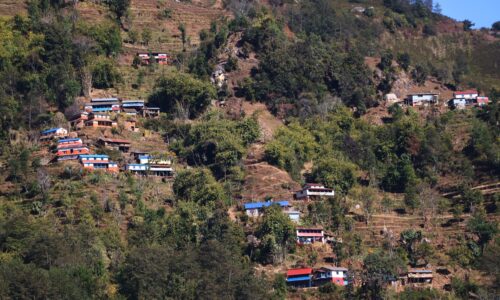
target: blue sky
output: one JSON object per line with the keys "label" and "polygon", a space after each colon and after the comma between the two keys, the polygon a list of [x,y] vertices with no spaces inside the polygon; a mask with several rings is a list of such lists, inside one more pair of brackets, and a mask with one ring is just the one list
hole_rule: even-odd
{"label": "blue sky", "polygon": [[443,14],[457,20],[461,21],[465,19],[469,19],[476,24],[475,28],[487,27],[489,28],[495,22],[500,20],[500,0],[434,0],[434,2],[439,2],[442,8],[442,14]]}

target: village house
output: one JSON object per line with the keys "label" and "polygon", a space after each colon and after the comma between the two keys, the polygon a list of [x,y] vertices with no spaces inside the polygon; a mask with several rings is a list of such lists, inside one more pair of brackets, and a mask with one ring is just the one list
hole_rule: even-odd
{"label": "village house", "polygon": [[85,146],[79,138],[74,138],[70,139],[65,139],[59,140],[57,147],[57,161],[71,160],[78,159],[79,155],[86,154],[90,154],[89,148]]}
{"label": "village house", "polygon": [[42,141],[49,140],[55,138],[63,138],[67,137],[68,133],[68,132],[66,129],[62,128],[58,127],[60,128],[53,128],[45,130],[40,132],[40,140]]}
{"label": "village house", "polygon": [[89,154],[87,155],[80,155],[79,157],[84,169],[91,170],[103,170],[107,172],[117,173],[119,170],[117,163],[109,161],[109,155]]}
{"label": "village house", "polygon": [[84,124],[88,127],[115,127],[117,126],[117,122],[111,120],[111,116],[107,114],[102,114],[90,113],[88,117],[88,120]]}
{"label": "village house", "polygon": [[397,96],[397,95],[393,93],[389,93],[384,96],[384,100],[386,101],[388,105],[390,105],[401,102],[401,101]]}
{"label": "village house", "polygon": [[454,109],[465,109],[467,105],[470,105],[470,101],[469,103],[468,100],[464,98],[454,98],[456,99],[451,99],[448,103],[449,106]]}
{"label": "village house", "polygon": [[426,93],[425,92],[423,93],[417,93],[409,94],[407,97],[407,104],[411,106],[424,106],[432,104],[437,104],[439,99],[439,94],[430,92]]}
{"label": "village house", "polygon": [[94,112],[119,112],[120,110],[120,103],[118,98],[93,98],[90,103],[86,103],[84,107],[84,110],[89,113]]}
{"label": "village house", "polygon": [[298,288],[303,288],[310,287],[312,286],[313,270],[312,268],[299,268],[295,269],[289,269],[286,274],[286,281],[287,285],[292,286]]}
{"label": "village house", "polygon": [[325,239],[324,232],[323,228],[319,226],[320,227],[297,227],[296,230],[297,243],[300,244],[310,244],[318,242],[325,243]]}
{"label": "village house", "polygon": [[172,160],[168,158],[155,158],[149,154],[141,153],[135,153],[131,153],[136,157],[137,163],[130,164],[126,165],[125,169],[135,174],[144,176],[149,175],[161,177],[171,177],[174,175],[174,171],[172,167]]}
{"label": "village house", "polygon": [[299,223],[300,221],[300,212],[295,210],[287,209],[289,210],[285,210],[284,213],[287,214],[291,221],[295,223]]}
{"label": "village house", "polygon": [[340,267],[334,267],[326,266],[319,269],[315,270],[313,279],[314,281],[314,285],[318,286],[325,284],[329,282],[333,283],[337,285],[344,286],[348,284],[347,273],[348,269]]}
{"label": "village house", "polygon": [[481,107],[489,104],[489,98],[484,96],[479,96],[477,97],[475,102],[477,106]]}
{"label": "village house", "polygon": [[333,189],[323,187],[325,186],[321,184],[311,183],[309,183],[304,185],[302,189],[296,192],[295,193],[295,198],[298,200],[310,200],[315,198],[324,197],[333,197],[334,193]]}
{"label": "village house", "polygon": [[142,111],[142,116],[146,118],[154,118],[159,117],[160,113],[160,108],[158,107],[144,107]]}
{"label": "village house", "polygon": [[122,110],[125,114],[133,116],[137,115],[137,114],[143,110],[144,106],[144,100],[123,100],[122,103]]}
{"label": "village house", "polygon": [[467,90],[463,91],[458,91],[454,92],[454,99],[476,99],[479,95],[478,91],[476,90]]}
{"label": "village house", "polygon": [[403,284],[406,285],[406,284],[415,286],[419,286],[432,285],[433,278],[433,274],[432,270],[420,269],[410,269],[407,274],[406,277],[403,277]]}
{"label": "village house", "polygon": [[129,131],[136,132],[140,131],[137,125],[137,120],[132,118],[129,118],[124,121],[124,128]]}
{"label": "village house", "polygon": [[129,151],[131,143],[130,141],[122,139],[98,138],[100,139],[97,142],[98,145],[108,149],[121,151],[125,153]]}
{"label": "village house", "polygon": [[81,112],[81,113],[74,116],[70,120],[70,122],[71,126],[77,130],[82,128],[85,127],[85,122],[86,120],[87,122],[89,113],[87,112]]}
{"label": "village house", "polygon": [[161,65],[165,65],[169,64],[170,59],[170,55],[169,55],[165,53],[151,53],[151,57],[149,53],[137,53],[137,57],[138,57],[142,65],[149,65],[151,61],[151,58],[153,58],[154,62],[159,64]]}

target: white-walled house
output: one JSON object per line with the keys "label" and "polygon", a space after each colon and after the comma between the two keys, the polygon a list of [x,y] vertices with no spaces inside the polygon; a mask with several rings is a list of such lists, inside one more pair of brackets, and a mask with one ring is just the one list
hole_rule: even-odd
{"label": "white-walled house", "polygon": [[454,98],[457,99],[476,99],[479,95],[478,91],[476,90],[466,90],[464,91],[456,91],[454,94]]}
{"label": "white-walled house", "polygon": [[320,184],[313,183],[309,183],[304,185],[302,189],[296,192],[295,193],[295,198],[299,200],[310,200],[311,198],[322,197],[333,197],[335,193],[333,189],[324,187],[324,185]]}
{"label": "white-walled house", "polygon": [[439,94],[430,92],[427,93],[425,92],[421,93],[417,93],[409,94],[407,97],[407,104],[411,106],[421,106],[433,104],[437,104],[439,100]]}

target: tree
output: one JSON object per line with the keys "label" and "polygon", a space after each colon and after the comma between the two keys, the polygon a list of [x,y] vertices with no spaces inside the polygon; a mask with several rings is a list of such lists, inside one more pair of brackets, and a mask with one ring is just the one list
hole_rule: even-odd
{"label": "tree", "polygon": [[410,261],[413,265],[417,264],[417,260],[416,253],[417,246],[420,242],[422,240],[423,236],[421,231],[416,231],[412,229],[409,229],[402,232],[401,231],[400,237],[400,241],[407,253],[408,257]]}
{"label": "tree", "polygon": [[152,32],[150,28],[144,28],[141,35],[142,36],[142,40],[143,44],[148,45],[149,45],[150,42],[152,38]]}
{"label": "tree", "polygon": [[433,12],[437,14],[441,14],[442,12],[442,8],[439,2],[436,2],[434,5]]}
{"label": "tree", "polygon": [[325,157],[316,162],[311,173],[311,178],[313,181],[322,183],[326,186],[333,188],[335,192],[343,195],[347,194],[356,181],[355,172],[357,166],[347,160],[329,157]]}
{"label": "tree", "polygon": [[463,24],[463,30],[466,31],[470,31],[475,24],[469,20],[467,19],[462,22]]}
{"label": "tree", "polygon": [[279,206],[272,205],[266,209],[262,222],[257,230],[257,237],[261,239],[261,255],[260,260],[265,263],[271,263],[273,264],[282,262],[285,258],[288,248],[292,246],[295,241],[295,236],[294,227],[288,216],[284,214]]}
{"label": "tree", "polygon": [[428,69],[424,66],[419,64],[413,69],[411,73],[414,80],[414,81],[420,85],[422,85],[424,84],[426,79],[427,79],[428,73]]}
{"label": "tree", "polygon": [[481,248],[483,253],[485,248],[489,242],[498,232],[498,224],[495,222],[489,222],[485,217],[483,212],[479,211],[474,214],[472,218],[468,221],[467,225],[467,229],[476,235],[478,239],[478,244]]}
{"label": "tree", "polygon": [[121,79],[119,72],[115,69],[114,65],[110,60],[104,59],[97,62],[93,68],[92,73],[92,87],[100,89],[105,89],[114,87],[116,83],[118,83]]}
{"label": "tree", "polygon": [[175,114],[179,117],[185,119],[190,118],[194,118],[203,113],[210,104],[210,101],[216,97],[216,92],[213,86],[207,83],[197,79],[188,74],[182,73],[172,73],[160,78],[149,98],[149,102],[153,105],[157,105],[164,112]]}
{"label": "tree", "polygon": [[208,169],[190,169],[192,170],[181,171],[176,177],[173,186],[174,192],[179,201],[192,201],[204,205],[213,204],[218,201],[224,201],[228,199],[219,183],[215,179]]}
{"label": "tree", "polygon": [[129,0],[106,0],[107,5],[109,6],[111,11],[115,14],[116,18],[120,25],[122,24],[122,17],[126,16],[131,1]]}
{"label": "tree", "polygon": [[500,21],[498,21],[492,24],[492,30],[496,31],[500,31]]}
{"label": "tree", "polygon": [[406,271],[406,266],[403,260],[398,256],[390,256],[383,252],[377,252],[368,255],[364,260],[364,270],[362,278],[363,283],[361,291],[366,299],[379,299],[383,289],[387,284],[388,281],[392,279],[397,279],[400,274]]}
{"label": "tree", "polygon": [[139,41],[139,33],[135,30],[131,30],[133,29],[129,30],[127,34],[129,39],[130,43],[135,44]]}
{"label": "tree", "polygon": [[398,53],[397,57],[397,61],[403,70],[408,71],[411,61],[410,55],[406,52],[402,52],[404,53]]}
{"label": "tree", "polygon": [[185,46],[187,39],[187,33],[186,28],[184,23],[180,23],[182,24],[179,24],[178,29],[180,31],[181,35],[181,40],[183,47],[183,51],[186,51]]}

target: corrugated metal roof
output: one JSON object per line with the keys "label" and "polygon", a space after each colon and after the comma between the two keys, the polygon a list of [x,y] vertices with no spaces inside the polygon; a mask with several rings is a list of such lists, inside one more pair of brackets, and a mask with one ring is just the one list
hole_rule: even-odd
{"label": "corrugated metal roof", "polygon": [[308,275],[312,274],[313,270],[312,268],[299,268],[297,269],[291,269],[287,271],[287,276]]}
{"label": "corrugated metal roof", "polygon": [[289,282],[306,281],[310,280],[312,278],[309,276],[299,276],[301,277],[297,277],[287,278],[286,281]]}
{"label": "corrugated metal roof", "polygon": [[67,139],[62,139],[58,140],[58,143],[71,142],[77,142],[77,141],[81,142],[81,139],[79,138],[71,138]]}
{"label": "corrugated metal roof", "polygon": [[55,132],[60,129],[64,129],[62,128],[50,128],[52,129],[48,129],[40,132],[43,134],[48,133]]}
{"label": "corrugated metal roof", "polygon": [[280,205],[278,206],[284,207],[289,206],[289,202],[287,201],[267,201],[265,202],[246,203],[244,205],[245,210],[246,209],[257,209],[271,206],[272,205]]}

